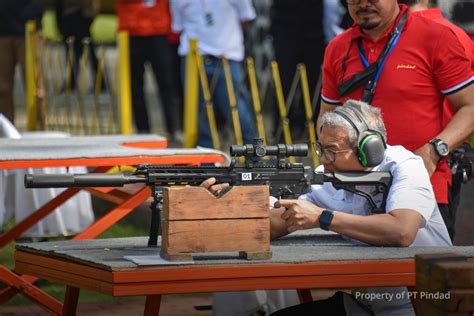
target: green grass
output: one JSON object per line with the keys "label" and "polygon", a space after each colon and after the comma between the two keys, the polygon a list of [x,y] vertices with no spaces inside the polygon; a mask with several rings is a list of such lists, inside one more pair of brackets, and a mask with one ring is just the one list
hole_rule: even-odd
{"label": "green grass", "polygon": [[[111,238],[124,237],[143,236],[149,234],[146,229],[123,223],[118,223],[114,225],[97,238]],[[61,284],[44,280],[38,282],[38,287],[55,298],[62,302],[64,300],[65,286]],[[110,301],[122,299],[126,299],[128,298],[115,298],[111,296],[105,295],[99,293],[81,289],[79,301],[81,303],[88,303]],[[0,251],[0,263],[10,269],[14,269],[14,260],[13,255],[15,248],[15,243],[11,243]],[[33,304],[30,300],[20,294],[17,294],[8,302],[3,305],[8,306],[24,306]],[[13,226],[15,222],[11,221],[3,228],[4,232]],[[134,299],[131,296],[127,299]]]}

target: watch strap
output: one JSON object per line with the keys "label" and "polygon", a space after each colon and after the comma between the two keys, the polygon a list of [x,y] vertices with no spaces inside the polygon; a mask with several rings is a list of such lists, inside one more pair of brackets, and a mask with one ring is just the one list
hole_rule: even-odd
{"label": "watch strap", "polygon": [[331,223],[334,216],[332,211],[327,210],[323,210],[323,211],[320,216],[319,220],[320,228],[324,230],[329,231],[329,227]]}
{"label": "watch strap", "polygon": [[447,147],[447,145],[442,139],[438,138],[432,138],[428,143],[432,145],[434,147],[436,154],[440,157],[438,163],[445,157],[448,155],[442,153],[439,148],[440,144],[446,144]]}

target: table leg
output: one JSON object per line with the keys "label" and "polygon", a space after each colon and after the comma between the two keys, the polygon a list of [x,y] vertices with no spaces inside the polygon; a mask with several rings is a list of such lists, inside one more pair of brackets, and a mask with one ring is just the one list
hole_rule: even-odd
{"label": "table leg", "polygon": [[161,300],[161,295],[151,295],[146,297],[146,303],[144,312],[144,316],[146,316],[159,315]]}
{"label": "table leg", "polygon": [[116,207],[83,231],[71,239],[78,240],[91,239],[96,237],[109,228],[128,214],[145,201],[151,196],[151,192],[149,187],[145,186],[128,199]]}
{"label": "table leg", "polygon": [[311,290],[309,289],[297,289],[298,297],[299,297],[300,303],[308,303],[313,301],[313,296],[312,298]]}
{"label": "table leg", "polygon": [[42,308],[55,315],[60,315],[63,305],[57,300],[32,284],[30,282],[32,277],[22,277],[14,273],[8,269],[0,265],[0,278],[1,282],[9,286],[0,292],[0,300],[2,303],[10,299],[15,294],[19,292],[37,304]]}
{"label": "table leg", "polygon": [[76,287],[68,286],[67,285],[62,313],[63,316],[65,316],[76,315],[79,295],[80,289]]}
{"label": "table leg", "polygon": [[20,236],[24,232],[36,224],[42,219],[48,215],[70,198],[81,190],[77,188],[69,188],[60,194],[49,202],[44,205],[36,211],[24,219],[8,231],[0,236],[0,248],[2,248]]}
{"label": "table leg", "polygon": [[[68,188],[53,199],[45,204],[44,205],[17,224],[11,229],[5,233],[0,235],[0,248],[4,247],[17,238],[23,233],[30,228],[36,224],[45,217],[51,213],[58,207],[68,200],[76,194],[82,189],[80,188]],[[111,167],[98,167],[92,172],[103,172],[107,171]]]}

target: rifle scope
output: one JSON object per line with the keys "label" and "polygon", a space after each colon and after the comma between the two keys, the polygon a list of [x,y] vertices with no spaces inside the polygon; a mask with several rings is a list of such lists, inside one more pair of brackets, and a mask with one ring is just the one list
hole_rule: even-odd
{"label": "rifle scope", "polygon": [[303,157],[307,156],[308,152],[308,144],[282,144],[263,146],[265,145],[258,143],[259,144],[255,144],[235,145],[230,146],[230,155],[237,157],[242,156],[253,157],[257,157],[261,158],[265,156],[272,156],[287,157],[294,156]]}

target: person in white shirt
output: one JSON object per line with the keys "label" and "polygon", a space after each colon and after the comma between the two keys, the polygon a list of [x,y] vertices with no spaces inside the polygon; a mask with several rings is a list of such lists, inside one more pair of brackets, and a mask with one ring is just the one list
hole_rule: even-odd
{"label": "person in white shirt", "polygon": [[[256,16],[251,0],[171,0],[172,30],[180,35],[180,45],[177,52],[181,56],[186,56],[189,50],[189,38],[197,39],[199,52],[203,57],[205,69],[209,83],[216,70],[220,72],[217,80],[213,97],[214,108],[219,119],[227,120],[231,115],[225,79],[220,63],[220,57],[228,58],[232,77],[232,82],[238,98],[237,105],[244,142],[250,144],[256,133],[249,92],[242,84],[243,75],[242,68],[242,62],[244,58],[244,42],[243,31]],[[208,119],[204,107],[204,101],[200,92],[199,113],[199,128],[198,145],[204,147],[212,147],[212,142]]]}
{"label": "person in white shirt", "polygon": [[[275,202],[275,208],[271,210],[271,238],[274,239],[298,230],[317,228],[334,231],[355,242],[378,246],[406,247],[413,246],[452,246],[449,235],[437,205],[427,171],[421,158],[408,151],[401,146],[386,146],[386,132],[379,109],[360,101],[349,100],[343,105],[323,115],[319,140],[315,145],[324,172],[363,171],[389,171],[393,177],[383,214],[370,214],[368,202],[364,198],[342,190],[336,190],[331,183],[312,186],[311,191],[296,200],[280,200]],[[408,295],[402,295],[407,299],[394,301],[378,300],[359,302],[352,296],[338,292],[335,296],[327,300],[298,305],[278,311],[274,315],[290,315],[308,313],[323,315],[343,306],[342,314],[351,315],[364,315],[372,313],[379,315],[415,315]],[[214,192],[221,190],[226,184],[215,184],[215,179],[210,178],[201,184]],[[367,289],[368,292],[404,292],[408,290],[404,287],[381,288]],[[369,187],[359,188],[369,194],[373,193]],[[363,304],[370,304],[370,308]]]}

